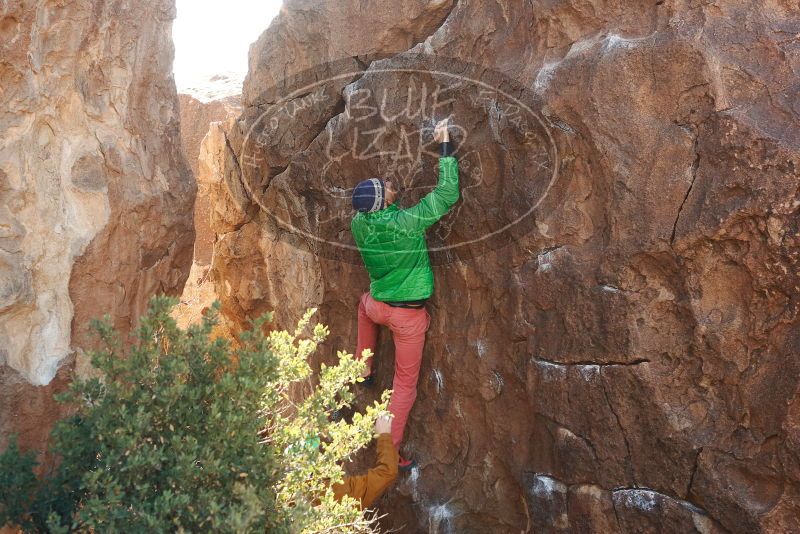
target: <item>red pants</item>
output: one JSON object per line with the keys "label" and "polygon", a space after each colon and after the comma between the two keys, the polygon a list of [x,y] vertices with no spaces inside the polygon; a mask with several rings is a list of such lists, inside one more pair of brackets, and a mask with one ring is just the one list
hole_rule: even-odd
{"label": "red pants", "polygon": [[[393,445],[399,449],[410,411],[415,401],[426,331],[430,323],[430,316],[424,308],[415,309],[394,307],[376,300],[367,292],[361,296],[358,309],[358,343],[355,357],[360,359],[363,350],[368,348],[375,352],[378,329],[378,325],[386,325],[392,331],[395,347],[395,370],[393,382],[393,391],[389,404],[389,410],[394,416],[391,430]],[[372,364],[371,359],[366,361],[368,373]]]}

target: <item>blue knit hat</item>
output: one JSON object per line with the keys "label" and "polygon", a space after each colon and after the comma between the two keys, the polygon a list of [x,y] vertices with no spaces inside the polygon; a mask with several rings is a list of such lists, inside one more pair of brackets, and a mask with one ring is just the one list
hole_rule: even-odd
{"label": "blue knit hat", "polygon": [[352,195],[353,209],[363,212],[373,212],[384,208],[385,199],[384,198],[384,182],[377,178],[372,178],[361,181],[355,188]]}

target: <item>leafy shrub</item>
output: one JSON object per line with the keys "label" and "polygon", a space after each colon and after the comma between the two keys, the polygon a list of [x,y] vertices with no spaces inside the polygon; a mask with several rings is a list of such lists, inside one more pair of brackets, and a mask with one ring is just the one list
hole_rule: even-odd
{"label": "leafy shrub", "polygon": [[[325,327],[316,324],[310,337],[304,338],[313,310],[304,315],[295,332],[263,332],[267,316],[253,322],[251,330],[243,334],[236,349],[225,339],[210,339],[219,312],[216,304],[202,323],[181,331],[169,314],[176,300],[157,296],[140,322],[136,343],[126,347],[107,321],[94,323],[104,348],[91,355],[99,377],[75,381],[60,401],[75,405],[75,415],[59,422],[52,434],[52,448],[62,459],[54,474],[39,481],[33,476],[34,456],[21,453],[14,442],[0,458],[0,525],[10,521],[29,531],[160,532],[164,531],[271,532],[371,532],[375,525],[360,512],[355,500],[335,501],[329,484],[343,479],[339,463],[369,442],[376,412],[385,409],[387,396],[351,421],[329,422],[328,413],[353,402],[348,386],[360,375],[364,364],[341,352],[338,366],[321,368],[318,385],[312,387],[312,371],[306,359],[329,333]],[[293,394],[299,389],[310,391],[307,395]]]}

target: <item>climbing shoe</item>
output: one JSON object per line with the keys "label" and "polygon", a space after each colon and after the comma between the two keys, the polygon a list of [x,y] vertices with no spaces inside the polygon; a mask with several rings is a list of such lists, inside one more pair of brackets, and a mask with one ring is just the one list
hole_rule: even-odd
{"label": "climbing shoe", "polygon": [[417,464],[413,459],[407,459],[400,456],[398,464],[398,470],[403,473],[411,471]]}
{"label": "climbing shoe", "polygon": [[366,377],[362,377],[364,378],[359,382],[357,382],[357,384],[364,388],[368,389],[372,389],[374,387],[375,383],[375,377],[374,373],[372,373]]}
{"label": "climbing shoe", "polygon": [[346,406],[341,408],[332,410],[329,415],[329,420],[332,422],[338,422],[343,420],[351,424],[354,413],[353,407]]}

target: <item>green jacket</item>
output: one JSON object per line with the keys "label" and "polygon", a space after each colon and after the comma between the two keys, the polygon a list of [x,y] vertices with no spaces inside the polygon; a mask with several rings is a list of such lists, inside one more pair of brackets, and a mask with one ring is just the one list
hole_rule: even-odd
{"label": "green jacket", "polygon": [[425,236],[425,231],[442,217],[459,198],[458,164],[455,157],[441,157],[439,161],[439,180],[437,186],[416,205],[407,209],[401,209],[394,204],[384,209],[370,213],[360,212],[355,215],[351,223],[351,230],[371,279],[370,292],[375,300],[387,302],[422,300],[431,296],[434,284]]}

